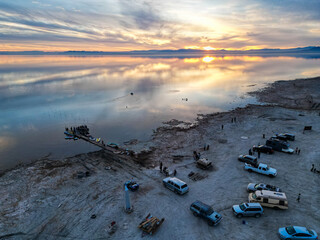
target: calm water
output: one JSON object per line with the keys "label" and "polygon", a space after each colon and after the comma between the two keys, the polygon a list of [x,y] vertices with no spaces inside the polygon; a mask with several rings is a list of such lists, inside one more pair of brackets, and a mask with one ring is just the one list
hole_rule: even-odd
{"label": "calm water", "polygon": [[[259,88],[272,81],[320,76],[320,59],[309,59],[285,57],[260,57],[238,56],[191,58],[154,58],[118,57],[26,56],[0,56],[0,169],[11,167],[18,163],[37,159],[51,153],[53,157],[69,156],[98,149],[81,141],[65,141],[63,133],[64,127],[85,124],[91,129],[92,135],[103,138],[107,142],[121,142],[135,138],[145,140],[149,139],[153,130],[164,121],[174,119],[193,121],[198,113],[208,113],[230,109],[256,101],[246,96],[246,92]],[[188,101],[182,100],[188,97]]]}

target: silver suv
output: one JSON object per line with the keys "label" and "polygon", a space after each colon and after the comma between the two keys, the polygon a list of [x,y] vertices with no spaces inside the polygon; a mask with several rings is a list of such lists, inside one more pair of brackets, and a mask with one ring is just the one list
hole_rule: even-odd
{"label": "silver suv", "polygon": [[236,216],[236,217],[240,218],[244,216],[253,216],[257,218],[261,216],[263,213],[263,209],[260,204],[261,203],[243,203],[239,205],[234,205],[232,208],[233,211]]}

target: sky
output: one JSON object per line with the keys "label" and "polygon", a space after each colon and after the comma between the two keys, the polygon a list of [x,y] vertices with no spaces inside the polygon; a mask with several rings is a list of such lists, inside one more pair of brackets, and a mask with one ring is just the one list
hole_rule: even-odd
{"label": "sky", "polygon": [[87,51],[121,51],[159,49],[179,49],[188,48],[209,50],[214,49],[237,49],[241,50],[265,48],[285,48],[311,46],[318,46],[320,42],[320,0],[178,0],[68,0],[0,0],[0,51],[29,51],[33,50],[54,51],[82,50]]}

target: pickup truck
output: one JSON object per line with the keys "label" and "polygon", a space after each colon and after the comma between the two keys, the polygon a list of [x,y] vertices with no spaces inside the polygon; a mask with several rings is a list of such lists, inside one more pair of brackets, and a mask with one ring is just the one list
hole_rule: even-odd
{"label": "pickup truck", "polygon": [[271,177],[275,177],[277,174],[277,170],[273,168],[268,167],[266,164],[261,163],[256,167],[252,165],[245,163],[245,167],[244,165],[245,170],[249,171],[250,172],[256,172],[262,174],[267,175]]}

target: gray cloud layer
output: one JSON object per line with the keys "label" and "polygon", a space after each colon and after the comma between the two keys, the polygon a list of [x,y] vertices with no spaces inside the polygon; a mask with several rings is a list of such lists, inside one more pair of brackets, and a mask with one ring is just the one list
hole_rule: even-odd
{"label": "gray cloud layer", "polygon": [[290,47],[308,45],[316,45],[320,36],[320,0],[285,0],[281,1],[271,0],[262,0],[256,1],[250,0],[240,1],[236,0],[217,1],[201,0],[195,4],[194,1],[165,1],[161,2],[149,0],[139,1],[130,0],[112,1],[95,0],[90,3],[80,0],[70,2],[46,0],[29,2],[18,0],[14,3],[8,0],[3,0],[0,4],[0,44],[22,45],[26,43],[33,45],[35,50],[40,45],[62,46],[64,41],[66,47],[86,49],[88,47],[92,48],[94,43],[103,48],[113,47],[116,51],[120,48],[135,49],[183,48],[184,46],[193,45],[201,46],[205,44],[220,48],[239,48],[250,46]]}

